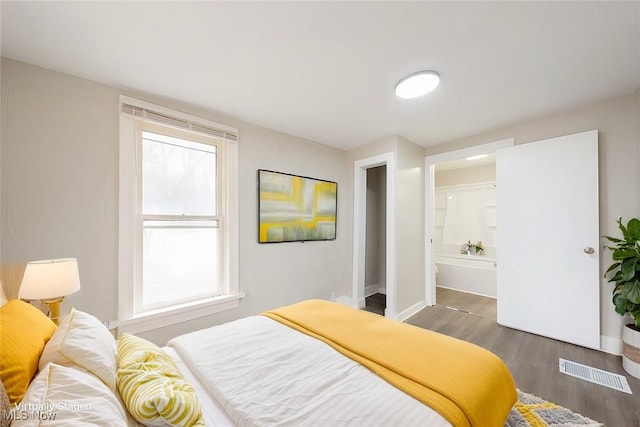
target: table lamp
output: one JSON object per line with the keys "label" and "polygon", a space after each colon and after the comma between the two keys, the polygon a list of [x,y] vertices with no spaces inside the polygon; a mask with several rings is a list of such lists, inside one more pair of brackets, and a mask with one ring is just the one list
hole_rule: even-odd
{"label": "table lamp", "polygon": [[80,289],[79,273],[76,258],[66,258],[62,259],[42,260],[29,262],[26,267],[18,295],[19,299],[32,300],[39,299],[48,304],[50,309],[50,316],[56,325],[59,325],[60,309],[60,304],[66,296],[76,292]]}

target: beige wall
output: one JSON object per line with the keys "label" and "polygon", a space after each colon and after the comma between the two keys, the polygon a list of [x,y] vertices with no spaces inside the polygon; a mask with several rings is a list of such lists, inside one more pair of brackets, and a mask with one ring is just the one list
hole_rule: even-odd
{"label": "beige wall", "polygon": [[[329,298],[332,292],[341,295],[348,278],[346,261],[351,238],[346,224],[350,211],[347,195],[345,152],[306,140],[259,127],[212,112],[116,88],[2,58],[2,135],[0,180],[1,210],[1,260],[3,264],[23,263],[30,260],[63,257],[78,257],[82,290],[66,299],[63,311],[73,306],[92,313],[104,321],[115,320],[117,312],[118,244],[118,98],[120,93],[239,128],[240,289],[247,294],[238,309],[142,334],[160,344],[180,333],[260,312],[266,309],[308,298]],[[330,180],[338,181],[338,212],[337,237],[336,241],[261,245],[257,243],[257,210],[256,171],[259,167]]]}
{"label": "beige wall", "polygon": [[403,138],[398,137],[398,146],[396,192],[396,244],[397,312],[401,313],[424,301],[425,296],[424,241],[424,186],[425,182],[424,171],[424,149]]}
{"label": "beige wall", "polygon": [[459,169],[439,171],[435,173],[434,182],[435,187],[453,185],[469,184],[495,181],[496,173],[495,164],[484,165]]}
{"label": "beige wall", "polygon": [[[400,314],[416,305],[424,302],[424,148],[416,145],[400,136],[393,136],[358,148],[347,152],[347,163],[350,170],[350,177],[349,190],[353,189],[354,162],[366,158],[386,153],[393,153],[396,159],[395,194],[395,258],[396,314]],[[345,289],[344,294],[351,295],[351,285]],[[351,234],[353,229],[353,221],[351,221]],[[353,193],[348,196],[353,200]],[[348,269],[352,270],[351,264]]]}
{"label": "beige wall", "polygon": [[[425,149],[426,156],[513,137],[516,145],[595,129],[598,129],[599,143],[600,235],[618,235],[615,219],[621,216],[625,218],[638,217],[640,208],[640,183],[639,179],[640,161],[640,93],[635,92],[626,96],[566,112],[557,113],[526,122]],[[611,285],[601,278],[601,333],[604,337],[605,346],[609,339],[619,340],[623,319],[614,312],[611,302]],[[603,274],[610,263],[610,256],[608,252],[601,251],[601,271]]]}
{"label": "beige wall", "polygon": [[[397,142],[396,136],[392,136],[357,148],[346,152],[347,184],[346,186],[347,198],[350,208],[347,220],[348,234],[353,241],[353,226],[354,228],[353,212],[354,165],[355,161],[386,153],[395,153]],[[349,250],[348,257],[347,274],[350,280],[346,282],[344,287],[340,293],[342,295],[351,296],[353,292],[353,267],[352,263],[353,253],[352,241],[348,249]]]}

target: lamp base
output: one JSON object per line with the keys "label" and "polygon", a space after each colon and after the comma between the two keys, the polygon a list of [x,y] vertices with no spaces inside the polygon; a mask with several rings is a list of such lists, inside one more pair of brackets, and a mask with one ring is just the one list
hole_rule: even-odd
{"label": "lamp base", "polygon": [[59,325],[60,315],[60,304],[64,299],[64,297],[57,297],[59,298],[45,299],[42,300],[43,302],[49,305],[50,313],[50,317],[53,322],[57,325]]}

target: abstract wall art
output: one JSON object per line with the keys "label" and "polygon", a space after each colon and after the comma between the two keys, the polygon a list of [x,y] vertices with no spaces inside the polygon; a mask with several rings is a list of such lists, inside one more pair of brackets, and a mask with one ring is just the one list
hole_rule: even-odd
{"label": "abstract wall art", "polygon": [[284,173],[267,170],[258,169],[258,177],[259,243],[293,242],[327,240],[334,240],[336,236],[337,192],[337,183],[329,181]]}

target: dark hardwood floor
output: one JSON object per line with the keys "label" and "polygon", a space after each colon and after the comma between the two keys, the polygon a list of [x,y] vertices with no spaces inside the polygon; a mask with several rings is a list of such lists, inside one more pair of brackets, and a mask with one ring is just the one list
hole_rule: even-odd
{"label": "dark hardwood floor", "polygon": [[[495,309],[487,308],[487,301],[474,295],[449,295],[436,298],[448,305],[452,299],[471,300],[475,297],[481,299],[476,302],[478,308],[467,310],[474,314],[449,309],[441,304],[425,308],[407,321],[408,323],[474,343],[491,351],[503,359],[509,368],[519,389],[556,403],[604,424],[608,427],[640,427],[640,381],[625,373],[621,365],[621,357],[500,326],[495,322]],[[631,395],[559,373],[558,362],[559,357],[619,374],[625,375],[634,394]]]}
{"label": "dark hardwood floor", "polygon": [[379,293],[377,293],[365,298],[366,304],[364,310],[377,314],[384,316],[384,312],[386,307],[386,295]]}

